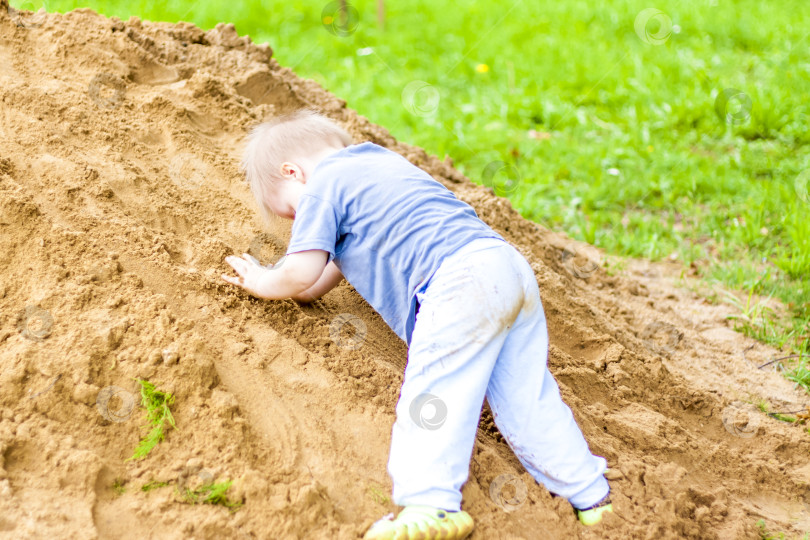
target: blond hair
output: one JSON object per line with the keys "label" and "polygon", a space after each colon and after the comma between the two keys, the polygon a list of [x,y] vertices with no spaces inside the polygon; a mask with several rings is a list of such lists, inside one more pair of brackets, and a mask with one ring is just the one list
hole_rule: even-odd
{"label": "blond hair", "polygon": [[276,217],[264,203],[264,194],[272,190],[273,185],[281,180],[280,166],[283,162],[303,157],[306,153],[333,144],[348,146],[353,143],[351,135],[328,117],[309,109],[301,109],[293,112],[284,114],[255,126],[248,135],[241,165],[241,169],[259,207],[260,214],[268,222],[273,221]]}

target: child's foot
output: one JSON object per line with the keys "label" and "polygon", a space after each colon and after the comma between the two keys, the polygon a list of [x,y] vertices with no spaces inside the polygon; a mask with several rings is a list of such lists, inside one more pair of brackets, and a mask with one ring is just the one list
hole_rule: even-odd
{"label": "child's foot", "polygon": [[470,515],[463,511],[451,512],[433,507],[425,506],[406,506],[394,520],[391,514],[374,523],[364,536],[364,540],[399,540],[432,539],[461,540],[469,536],[474,527],[473,521]]}
{"label": "child's foot", "polygon": [[580,522],[587,526],[591,526],[599,523],[602,519],[602,515],[606,512],[612,512],[613,510],[609,493],[601,501],[590,507],[583,509],[575,509],[578,518]]}

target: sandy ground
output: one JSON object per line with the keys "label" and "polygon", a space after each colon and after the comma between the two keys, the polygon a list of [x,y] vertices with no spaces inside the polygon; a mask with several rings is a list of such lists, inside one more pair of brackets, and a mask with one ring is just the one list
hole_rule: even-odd
{"label": "sandy ground", "polygon": [[[745,401],[767,399],[776,410],[801,409],[808,400],[777,373],[756,367],[780,354],[729,329],[724,306],[711,306],[678,281],[679,268],[629,261],[621,271],[608,272],[598,252],[522,219],[505,200],[462,176],[451,164],[398,141],[317,85],[276,64],[268,46],[256,46],[224,24],[206,33],[191,25],[111,20],[87,10],[37,17],[11,12],[3,0],[0,7],[0,534],[4,538],[358,538],[373,521],[393,509],[385,461],[407,349],[347,282],[313,305],[255,300],[220,281],[225,255],[249,251],[267,262],[281,256],[290,227],[264,231],[237,168],[242,138],[251,124],[293,107],[312,106],[342,123],[358,141],[370,140],[399,152],[455,192],[529,259],[538,278],[551,332],[550,366],[593,451],[609,460],[616,512],[592,530],[580,526],[566,501],[553,497],[523,471],[484,411],[463,504],[478,522],[473,539],[614,538],[758,538],[756,520],[792,534],[810,530],[810,439],[803,428],[770,419]],[[126,461],[139,441],[142,414],[131,402],[140,376],[175,394],[176,430],[144,460]],[[245,502],[239,510],[183,503],[176,489],[206,479],[235,479],[231,497]],[[141,486],[153,480],[169,483],[145,493]],[[352,319],[366,329],[353,337],[350,330]]]}

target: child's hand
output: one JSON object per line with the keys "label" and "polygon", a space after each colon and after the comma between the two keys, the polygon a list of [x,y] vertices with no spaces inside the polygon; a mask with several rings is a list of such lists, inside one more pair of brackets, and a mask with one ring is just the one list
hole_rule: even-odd
{"label": "child's hand", "polygon": [[234,277],[223,274],[222,279],[231,284],[241,287],[254,296],[270,300],[280,300],[297,296],[306,291],[316,283],[324,272],[329,254],[325,251],[315,249],[292,253],[283,257],[275,265],[263,266],[254,258],[246,253],[243,257],[229,256],[224,259],[236,272],[239,277]]}
{"label": "child's hand", "polygon": [[241,287],[254,296],[261,296],[260,285],[261,279],[269,269],[260,264],[258,260],[244,252],[243,257],[233,256],[226,257],[225,260],[234,270],[238,275],[238,277],[234,277],[223,274],[222,277],[227,282]]}

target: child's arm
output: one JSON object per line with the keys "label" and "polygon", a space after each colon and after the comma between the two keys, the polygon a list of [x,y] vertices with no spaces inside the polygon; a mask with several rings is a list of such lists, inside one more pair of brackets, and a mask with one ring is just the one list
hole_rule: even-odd
{"label": "child's arm", "polygon": [[312,287],[324,273],[328,256],[326,251],[316,249],[293,253],[285,257],[283,264],[272,268],[267,268],[262,266],[246,253],[243,257],[230,256],[225,259],[236,272],[239,277],[234,277],[223,274],[222,278],[229,283],[239,286],[255,296],[266,299],[284,299],[299,295]]}
{"label": "child's arm", "polygon": [[315,284],[300,294],[290,297],[294,300],[301,302],[310,302],[322,296],[334,288],[344,279],[342,274],[333,261],[325,266],[325,268],[322,274]]}

